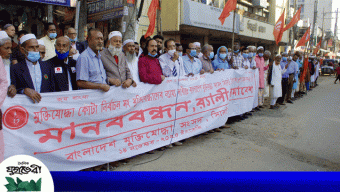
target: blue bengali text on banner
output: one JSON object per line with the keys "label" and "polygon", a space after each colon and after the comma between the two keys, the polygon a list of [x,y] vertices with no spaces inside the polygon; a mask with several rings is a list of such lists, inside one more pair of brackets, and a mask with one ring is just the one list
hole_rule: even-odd
{"label": "blue bengali text on banner", "polygon": [[2,108],[3,114],[3,129],[5,145],[5,158],[15,155],[22,154],[34,156],[40,160],[52,171],[75,171],[98,165],[123,159],[138,155],[205,132],[223,125],[229,117],[241,114],[251,110],[257,98],[258,80],[258,70],[227,70],[210,74],[198,75],[188,78],[168,78],[160,85],[153,85],[141,83],[135,88],[124,89],[120,87],[111,87],[110,91],[105,93],[97,90],[82,90],[69,92],[43,93],[41,102],[35,105],[24,95],[18,95],[14,98],[7,98]]}

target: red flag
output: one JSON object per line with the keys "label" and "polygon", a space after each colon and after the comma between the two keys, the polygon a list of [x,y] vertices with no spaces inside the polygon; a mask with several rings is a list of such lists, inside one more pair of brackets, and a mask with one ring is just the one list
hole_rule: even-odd
{"label": "red flag", "polygon": [[305,33],[296,46],[296,47],[303,46],[310,40],[310,26],[306,31]]}
{"label": "red flag", "polygon": [[284,31],[285,31],[294,26],[300,19],[300,16],[302,7],[302,5],[293,17],[289,24],[287,25],[286,26],[283,30]]}
{"label": "red flag", "polygon": [[315,49],[313,53],[315,56],[317,54],[321,46],[322,38],[321,38]]}
{"label": "red flag", "polygon": [[149,27],[145,35],[143,36],[146,38],[152,35],[154,32],[156,21],[156,17],[157,9],[159,9],[159,0],[152,0],[152,1],[149,8],[147,15],[148,15],[149,19],[150,22]]}
{"label": "red flag", "polygon": [[130,4],[134,4],[135,2],[135,0],[127,0],[127,3]]}
{"label": "red flag", "polygon": [[224,24],[225,20],[230,14],[230,12],[236,9],[237,1],[238,0],[228,0],[224,7],[224,8],[219,18],[218,18],[221,22],[222,26]]}
{"label": "red flag", "polygon": [[300,80],[301,84],[305,79],[305,77],[307,73],[308,63],[308,57],[309,56],[305,57],[304,61],[304,65],[302,74]]}
{"label": "red flag", "polygon": [[285,21],[284,17],[285,13],[285,9],[284,9],[282,14],[276,23],[275,27],[274,28],[273,34],[277,45],[278,45],[278,44],[281,40],[282,38],[284,25]]}

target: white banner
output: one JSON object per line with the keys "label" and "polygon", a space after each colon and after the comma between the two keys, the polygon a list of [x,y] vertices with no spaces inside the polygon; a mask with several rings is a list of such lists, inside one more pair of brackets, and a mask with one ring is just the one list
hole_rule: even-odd
{"label": "white banner", "polygon": [[43,162],[50,171],[74,171],[131,157],[193,136],[224,125],[228,117],[239,115],[251,110],[257,97],[258,79],[258,70],[228,70],[211,74],[198,75],[188,78],[168,78],[160,85],[153,85],[140,83],[136,88],[131,87],[127,89],[112,87],[108,93],[95,90],[84,90],[68,92],[43,93],[41,102],[34,105],[26,95],[18,95],[12,99],[7,97],[2,108],[3,114],[3,127],[5,146],[5,158],[15,155],[22,154],[34,156]]}

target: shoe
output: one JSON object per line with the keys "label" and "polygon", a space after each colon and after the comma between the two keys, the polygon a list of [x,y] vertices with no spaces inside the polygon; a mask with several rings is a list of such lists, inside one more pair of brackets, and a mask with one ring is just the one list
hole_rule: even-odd
{"label": "shoe", "polygon": [[263,106],[259,106],[259,108],[265,108]]}
{"label": "shoe", "polygon": [[255,110],[257,111],[261,111],[259,107],[256,107]]}
{"label": "shoe", "polygon": [[154,150],[152,151],[147,152],[147,154],[154,154],[155,153]]}
{"label": "shoe", "polygon": [[223,132],[218,128],[217,128],[213,130],[216,132]]}
{"label": "shoe", "polygon": [[103,165],[101,165],[94,167],[93,170],[96,171],[102,171]]}
{"label": "shoe", "polygon": [[241,116],[245,119],[248,119],[249,117],[245,115]]}
{"label": "shoe", "polygon": [[284,103],[278,103],[281,105],[287,105]]}
{"label": "shoe", "polygon": [[158,148],[157,150],[159,151],[163,151],[167,148],[163,147],[160,147],[162,148]]}
{"label": "shoe", "polygon": [[290,100],[288,100],[287,103],[289,103],[293,104],[294,103]]}
{"label": "shoe", "polygon": [[209,130],[208,133],[214,133],[214,130]]}
{"label": "shoe", "polygon": [[274,109],[274,106],[272,105],[268,108],[270,109]]}
{"label": "shoe", "polygon": [[166,146],[168,148],[172,148],[174,146],[171,144]]}
{"label": "shoe", "polygon": [[180,146],[184,143],[178,142],[173,143],[174,146]]}
{"label": "shoe", "polygon": [[250,111],[252,113],[256,111],[253,109]]}
{"label": "shoe", "polygon": [[230,128],[232,127],[228,125],[224,125],[220,127],[220,129],[229,128]]}
{"label": "shoe", "polygon": [[274,106],[274,109],[279,109],[279,106]]}
{"label": "shoe", "polygon": [[247,111],[246,115],[250,116],[254,115],[252,113],[248,112]]}
{"label": "shoe", "polygon": [[208,132],[204,132],[206,133],[202,133],[202,135],[208,135]]}

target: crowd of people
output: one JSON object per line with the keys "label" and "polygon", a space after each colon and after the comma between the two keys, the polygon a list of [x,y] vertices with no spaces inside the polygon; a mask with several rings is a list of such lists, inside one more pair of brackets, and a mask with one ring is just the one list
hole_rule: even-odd
{"label": "crowd of people", "polygon": [[[172,39],[165,40],[162,36],[157,35],[152,38],[142,36],[139,43],[131,39],[123,40],[122,34],[118,31],[112,31],[109,35],[107,43],[105,45],[102,32],[95,28],[89,29],[87,40],[81,43],[77,39],[77,31],[73,28],[69,28],[64,36],[58,36],[56,32],[56,27],[52,22],[45,26],[46,36],[38,40],[35,35],[23,30],[17,33],[19,44],[13,43],[13,38],[16,33],[13,25],[6,25],[0,33],[0,108],[7,96],[12,98],[19,94],[24,94],[34,103],[39,103],[42,98],[41,93],[79,90],[84,89],[95,89],[108,92],[111,86],[127,88],[134,87],[141,83],[160,84],[168,77],[184,77],[195,76],[207,73],[212,74],[216,71],[235,70],[259,70],[258,106],[253,106],[253,110],[241,115],[229,118],[224,126],[211,130],[204,134],[219,132],[224,128],[230,128],[231,123],[248,118],[253,112],[261,110],[264,106],[264,98],[270,98],[270,109],[276,109],[281,105],[286,105],[301,97],[316,86],[319,73],[319,59],[313,55],[309,56],[308,66],[305,70],[303,63],[305,54],[301,52],[274,54],[262,47],[249,46],[245,47],[236,42],[233,47],[221,46],[214,52],[213,46],[208,44],[201,46],[200,42],[193,42],[183,45]],[[0,130],[1,150],[0,161],[3,160],[4,145],[2,131]],[[180,145],[185,141],[181,141],[167,146],[167,148]],[[306,76],[302,77],[302,71],[307,70]],[[94,169],[99,171],[104,166],[99,166]],[[158,150],[165,150],[164,146]]]}

